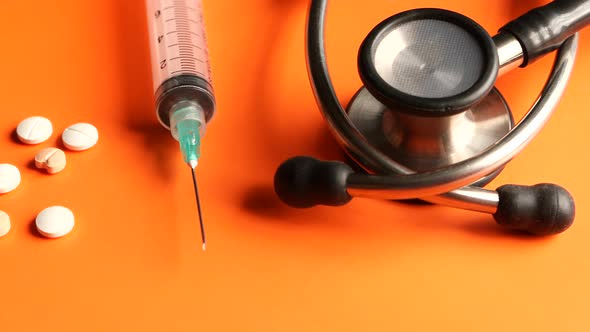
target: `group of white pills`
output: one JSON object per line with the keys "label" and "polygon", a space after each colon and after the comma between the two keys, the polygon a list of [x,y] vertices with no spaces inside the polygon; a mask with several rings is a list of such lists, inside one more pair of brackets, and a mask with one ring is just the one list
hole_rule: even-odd
{"label": "group of white pills", "polygon": [[[75,222],[74,214],[68,208],[61,206],[54,206],[45,209],[39,213],[35,221],[38,233],[48,238],[58,238],[66,235],[73,229]],[[46,141],[53,135],[53,127],[51,121],[43,117],[36,116],[25,119],[17,126],[16,133],[19,140],[24,144],[35,145]],[[74,151],[84,151],[94,146],[98,140],[98,131],[93,125],[86,123],[77,123],[65,129],[61,136],[63,144],[67,149]],[[52,147],[43,149],[37,153],[34,159],[36,167],[44,170],[51,174],[55,174],[63,170],[66,165],[66,153],[60,149]],[[19,170],[16,166],[9,164],[0,164],[0,194],[11,192],[21,184],[21,175]],[[7,213],[0,211],[0,238],[10,231],[11,225],[10,218]]]}

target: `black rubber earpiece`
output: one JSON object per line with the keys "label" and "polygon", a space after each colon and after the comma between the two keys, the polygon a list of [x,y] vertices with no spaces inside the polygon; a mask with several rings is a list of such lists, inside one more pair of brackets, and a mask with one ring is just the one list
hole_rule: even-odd
{"label": "black rubber earpiece", "polygon": [[292,158],[282,163],[276,171],[274,179],[274,185],[275,191],[279,198],[285,203],[290,206],[298,208],[305,208],[312,207],[316,205],[341,206],[349,202],[352,198],[347,191],[346,183],[348,176],[354,172],[349,166],[341,162],[327,161],[321,161],[314,158],[301,156]]}
{"label": "black rubber earpiece", "polygon": [[553,235],[563,232],[571,226],[574,220],[575,214],[575,206],[573,198],[567,190],[555,184],[538,184],[533,186],[509,185],[505,185],[498,188],[499,200],[497,211],[494,215],[496,222],[501,225],[512,229],[521,230],[537,235]]}
{"label": "black rubber earpiece", "polygon": [[[497,211],[493,216],[498,224],[511,229],[519,230],[538,235],[553,235],[563,232],[572,225],[575,215],[575,206],[573,198],[567,190],[555,184],[538,184],[533,186],[505,185],[498,188],[499,200]],[[354,173],[351,167],[341,162],[329,161],[323,161],[310,157],[294,157],[282,163],[275,173],[274,182],[275,192],[282,201],[290,206],[298,208],[308,208],[317,205],[340,206],[349,202],[352,198],[347,191],[347,178]]]}

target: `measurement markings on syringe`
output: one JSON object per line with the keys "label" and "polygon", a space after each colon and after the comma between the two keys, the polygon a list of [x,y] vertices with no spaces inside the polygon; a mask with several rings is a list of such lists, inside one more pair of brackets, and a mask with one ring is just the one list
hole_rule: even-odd
{"label": "measurement markings on syringe", "polygon": [[[173,44],[166,46],[169,48],[177,47],[182,46],[180,45],[182,44]],[[189,45],[199,50],[202,50],[202,48],[194,44],[191,44]],[[183,44],[182,45],[183,46],[187,46]]]}
{"label": "measurement markings on syringe", "polygon": [[[174,6],[167,6],[163,8],[164,11],[172,9],[176,9],[178,7]],[[196,8],[185,6],[187,7],[183,7],[185,8],[192,11],[196,11],[197,10]]]}
{"label": "measurement markings on syringe", "polygon": [[160,48],[160,55],[159,66],[163,75],[167,76],[181,74],[192,74],[197,75],[210,82],[210,70],[207,59],[208,53],[206,46],[206,39],[204,35],[202,8],[200,1],[196,1],[197,6],[192,5],[193,0],[160,0],[162,5],[161,9],[154,8],[154,18],[159,21],[159,33],[156,38]]}
{"label": "measurement markings on syringe", "polygon": [[204,63],[205,62],[201,59],[189,59],[179,56],[181,57],[174,57],[169,59],[172,60],[179,60],[181,62],[189,62],[189,61],[194,63],[196,61],[202,63]]}
{"label": "measurement markings on syringe", "polygon": [[201,35],[197,33],[190,31],[170,31],[166,33],[166,35],[170,35],[177,34],[187,35],[188,34],[193,35],[197,37],[201,37]]}
{"label": "measurement markings on syringe", "polygon": [[[200,24],[200,22],[196,20],[192,19],[188,18],[190,19],[187,19],[187,21],[198,25]],[[177,20],[176,18],[172,18],[165,20],[166,23],[171,22]]]}
{"label": "measurement markings on syringe", "polygon": [[[169,62],[177,62],[175,67],[180,70],[173,70],[172,73],[183,72],[191,72],[204,75],[198,68],[197,63],[203,64],[205,62],[194,55],[197,53],[204,54],[202,47],[199,47],[198,42],[193,39],[203,37],[192,29],[199,26],[199,21],[200,17],[195,17],[189,14],[189,10],[195,11],[195,8],[190,8],[185,0],[175,0],[172,6],[165,7],[163,11],[167,11],[166,16],[172,15],[172,17],[164,17],[164,22],[171,24],[175,29],[166,33],[168,36],[176,39],[176,43],[167,46],[176,51],[177,56],[169,58]],[[174,9],[172,14],[169,11],[170,9]]]}

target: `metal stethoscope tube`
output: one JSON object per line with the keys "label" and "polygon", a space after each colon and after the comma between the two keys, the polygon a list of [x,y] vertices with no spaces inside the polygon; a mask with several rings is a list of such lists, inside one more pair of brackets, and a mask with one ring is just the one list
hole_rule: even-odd
{"label": "metal stethoscope tube", "polygon": [[[499,168],[515,156],[538,134],[550,117],[557,105],[565,89],[573,68],[577,48],[578,38],[577,33],[569,38],[559,49],[550,76],[538,98],[528,113],[508,134],[495,144],[475,157],[432,171],[421,173],[416,173],[391,159],[370,145],[353,125],[338,100],[329,76],[326,59],[324,41],[324,29],[327,0],[312,0],[307,25],[307,57],[309,74],[317,102],[333,134],[351,157],[366,168],[383,175],[351,174],[347,180],[347,191],[351,196],[396,199],[420,198],[434,203],[489,213],[496,213],[500,196],[496,191],[473,187],[468,185]],[[506,34],[499,34],[494,38],[498,51],[502,73],[522,63],[522,49],[514,38]]]}

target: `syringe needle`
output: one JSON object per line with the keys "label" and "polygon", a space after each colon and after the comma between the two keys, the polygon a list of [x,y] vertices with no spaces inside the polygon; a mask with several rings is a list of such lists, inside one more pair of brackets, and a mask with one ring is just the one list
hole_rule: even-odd
{"label": "syringe needle", "polygon": [[203,250],[206,250],[206,242],[204,226],[196,177],[195,171],[200,157],[200,138],[202,122],[197,120],[200,109],[193,105],[177,110],[171,116],[171,122],[176,133],[179,143],[183,159],[191,169],[195,195],[198,210]]}
{"label": "syringe needle", "polygon": [[206,239],[203,220],[201,207],[196,177],[195,172],[195,168],[191,167],[192,176],[197,205],[199,217],[200,227],[202,242],[202,247],[203,251],[206,250]]}

